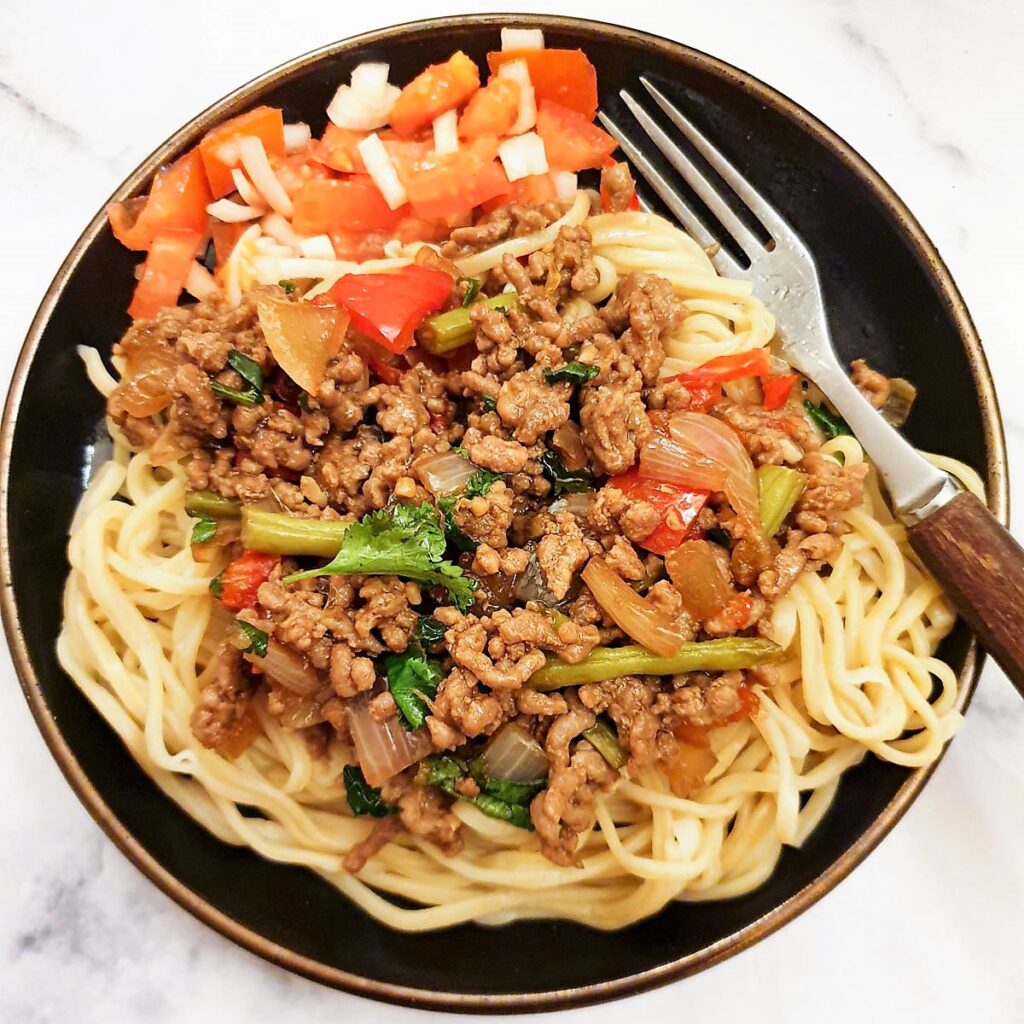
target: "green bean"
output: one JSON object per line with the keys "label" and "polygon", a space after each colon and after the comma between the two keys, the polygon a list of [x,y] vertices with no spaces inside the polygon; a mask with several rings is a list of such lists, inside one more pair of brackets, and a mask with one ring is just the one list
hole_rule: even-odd
{"label": "green bean", "polygon": [[434,355],[443,355],[472,341],[474,334],[474,327],[471,316],[471,310],[480,304],[506,312],[516,304],[517,296],[515,292],[504,292],[467,307],[460,307],[428,317],[423,323],[417,333],[417,339],[420,345]]}
{"label": "green bean", "polygon": [[548,691],[586,683],[604,681],[626,675],[669,675],[699,671],[713,672],[747,668],[763,663],[781,660],[784,650],[770,640],[737,636],[700,642],[684,643],[676,654],[668,657],[659,656],[639,645],[630,645],[616,648],[602,647],[596,649],[584,660],[574,665],[564,663],[556,657],[549,657],[547,664],[530,678],[527,685],[537,691]]}
{"label": "green bean", "polygon": [[303,519],[286,514],[261,510],[247,506],[242,511],[242,543],[246,549],[281,555],[310,555],[334,557],[341,546],[344,534],[350,523],[328,520]]}
{"label": "green bean", "polygon": [[582,734],[595,748],[609,765],[617,770],[622,768],[626,764],[627,758],[626,754],[619,742],[616,731],[613,726],[603,719],[599,718],[594,726],[586,730]]}
{"label": "green bean", "polygon": [[237,519],[242,513],[242,508],[240,502],[230,499],[224,498],[209,490],[203,490],[188,494],[186,498],[185,509],[190,516],[227,519]]}
{"label": "green bean", "polygon": [[758,470],[760,516],[766,533],[770,537],[777,533],[788,515],[805,489],[807,481],[806,474],[786,467],[773,465],[763,465]]}

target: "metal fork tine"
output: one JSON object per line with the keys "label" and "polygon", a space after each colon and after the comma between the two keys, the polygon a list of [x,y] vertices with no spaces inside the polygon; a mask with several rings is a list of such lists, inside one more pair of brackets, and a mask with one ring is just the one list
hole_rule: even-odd
{"label": "metal fork tine", "polygon": [[764,248],[760,241],[737,217],[717,190],[667,134],[627,90],[620,90],[620,96],[660,151],[701,199],[751,260]]}
{"label": "metal fork tine", "polygon": [[645,77],[641,75],[640,82],[666,115],[731,188],[777,242],[798,243],[799,238],[786,222],[771,205],[667,97]]}
{"label": "metal fork tine", "polygon": [[690,236],[705,250],[717,250],[711,261],[722,275],[745,276],[744,272],[730,255],[722,249],[694,212],[644,154],[605,112],[599,112],[598,117],[608,131],[617,141],[629,160],[683,225]]}

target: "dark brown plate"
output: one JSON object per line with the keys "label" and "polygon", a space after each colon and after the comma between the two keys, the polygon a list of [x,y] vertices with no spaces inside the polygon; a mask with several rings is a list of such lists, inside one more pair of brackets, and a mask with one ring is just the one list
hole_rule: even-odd
{"label": "dark brown plate", "polygon": [[[102,402],[87,381],[74,349],[80,342],[108,349],[124,330],[136,257],[117,244],[98,213],[64,262],[39,309],[18,364],[2,426],[2,478],[7,490],[0,515],[4,623],[22,685],[43,735],[80,799],[120,848],[169,895],[214,928],[257,953],[314,979],[372,997],[450,1009],[534,1010],[610,998],[685,976],[734,954],[795,917],[842,879],[893,828],[931,772],[909,772],[871,759],[844,778],[835,806],[802,849],[787,851],[769,882],[752,895],[715,904],[675,904],[657,916],[618,933],[607,934],[560,922],[532,922],[497,928],[463,926],[428,936],[394,933],[367,917],[311,872],[277,865],[215,840],[160,794],[59,668],[53,650],[60,623],[67,530],[102,429]],[[490,15],[424,22],[367,34],[298,59],[245,86],[186,125],[131,175],[112,198],[125,199],[144,190],[155,168],[191,146],[213,124],[259,102],[283,106],[288,120],[306,120],[319,132],[334,88],[360,60],[385,59],[400,82],[460,47],[479,60],[497,45],[500,24],[543,25],[550,46],[584,47],[599,70],[602,107],[621,114],[617,93],[644,72],[656,79],[782,211],[809,243],[822,269],[833,334],[845,359],[865,356],[883,371],[907,376],[918,385],[920,397],[906,430],[917,445],[968,461],[987,478],[992,509],[1007,521],[1006,467],[1000,421],[989,372],[964,303],[933,246],[893,192],[846,144],[798,106],[750,76],[697,51],[640,32],[574,19]],[[962,626],[945,642],[942,654],[960,669],[962,706],[971,698],[980,659]]]}

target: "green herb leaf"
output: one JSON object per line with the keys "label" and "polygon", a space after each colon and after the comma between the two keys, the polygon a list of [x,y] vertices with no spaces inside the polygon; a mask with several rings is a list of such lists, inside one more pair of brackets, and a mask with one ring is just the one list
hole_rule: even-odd
{"label": "green herb leaf", "polygon": [[453,784],[468,774],[468,769],[465,763],[460,759],[450,755],[432,755],[421,761],[416,778],[417,784],[423,786],[432,786],[440,789],[452,796],[459,796]]}
{"label": "green herb leaf", "polygon": [[442,497],[437,503],[442,516],[445,534],[448,542],[461,552],[474,553],[479,544],[456,524],[454,513],[455,508],[462,495],[455,494]]}
{"label": "green herb leaf", "polygon": [[546,379],[550,382],[566,382],[576,385],[580,385],[592,379],[599,374],[600,370],[598,366],[576,361],[572,361],[554,370],[545,368],[543,372]]}
{"label": "green herb leaf", "polygon": [[539,460],[544,474],[552,482],[554,496],[558,497],[565,494],[582,492],[590,489],[593,484],[592,476],[584,470],[576,471],[568,471],[557,454],[550,450],[546,450]]}
{"label": "green herb leaf", "polygon": [[461,304],[464,307],[468,307],[474,302],[481,288],[481,281],[476,278],[460,277],[457,283],[466,282],[467,288]]}
{"label": "green herb leaf", "polygon": [[470,801],[485,815],[504,821],[518,828],[529,831],[534,830],[528,806],[514,803],[509,803],[486,793],[481,793]]}
{"label": "green herb leaf", "polygon": [[466,498],[485,496],[496,482],[504,479],[503,474],[493,472],[483,469],[478,469],[467,481],[464,494]]}
{"label": "green herb leaf", "polygon": [[218,524],[216,520],[207,516],[203,516],[198,518],[192,529],[190,540],[190,544],[195,545],[204,544],[211,540],[216,532]]}
{"label": "green herb leaf", "polygon": [[343,768],[343,779],[346,791],[346,798],[353,815],[368,815],[379,818],[397,813],[398,808],[385,802],[382,798],[380,788],[369,786],[360,767],[355,765],[348,765]]}
{"label": "green herb leaf", "polygon": [[494,786],[499,780],[484,779],[493,787],[491,792],[475,779],[483,791],[474,797],[465,797],[454,787],[457,782],[471,774],[468,766],[461,759],[447,755],[433,755],[421,762],[416,781],[419,785],[435,787],[453,797],[466,800],[479,808],[484,814],[529,831],[533,830],[527,803],[546,783],[546,779],[536,783],[502,783],[503,786],[520,787],[504,791],[516,796],[516,800],[506,800],[495,794]]}
{"label": "green herb leaf", "polygon": [[429,712],[427,701],[435,699],[438,686],[445,674],[439,663],[415,651],[407,651],[400,654],[390,654],[384,657],[383,664],[388,686],[398,708],[400,721],[408,731],[422,727]]}
{"label": "green herb leaf", "polygon": [[804,407],[812,421],[822,432],[829,441],[838,436],[852,436],[852,432],[849,426],[841,417],[833,414],[822,405],[816,405],[809,401],[804,401]]}
{"label": "green herb leaf", "polygon": [[245,621],[238,619],[236,623],[243,635],[249,642],[247,647],[243,649],[243,653],[249,653],[261,658],[267,656],[268,634]]}
{"label": "green herb leaf", "polygon": [[494,397],[486,395],[482,397],[482,404],[485,410],[489,412],[496,412],[497,408],[497,401]]}
{"label": "green herb leaf", "polygon": [[450,450],[455,454],[464,459],[469,460],[469,455],[468,450],[463,447],[459,446],[455,446]]}
{"label": "green herb leaf", "polygon": [[411,639],[423,652],[436,648],[442,643],[447,628],[441,622],[429,615],[421,615],[413,632]]}
{"label": "green herb leaf", "polygon": [[280,280],[278,283],[280,287],[284,290],[286,294],[290,296],[295,293],[297,287],[294,281],[288,280]]}
{"label": "green herb leaf", "polygon": [[539,792],[544,788],[547,782],[547,777],[528,781],[516,781],[497,779],[487,775],[485,756],[480,755],[471,762],[469,766],[471,775],[484,793],[506,803],[525,805]]}
{"label": "green herb leaf", "polygon": [[216,381],[211,381],[211,387],[214,393],[237,404],[252,405],[261,404],[263,400],[262,386],[263,382],[262,371],[257,363],[240,352],[234,350],[228,355],[227,364],[239,374],[250,387],[243,389],[235,389]]}
{"label": "green herb leaf", "polygon": [[242,390],[229,387],[217,381],[211,381],[211,388],[218,396],[242,405],[254,405],[261,404],[263,400],[262,393],[252,389]]}
{"label": "green herb leaf", "polygon": [[394,575],[420,582],[427,586],[443,586],[456,607],[464,611],[472,604],[476,581],[463,573],[460,567],[443,559],[447,542],[433,505],[425,502],[421,505],[399,504],[370,513],[346,529],[338,553],[330,562],[319,568],[292,574],[282,580],[285,584],[322,575]]}
{"label": "green herb leaf", "polygon": [[222,575],[218,575],[210,580],[209,585],[209,592],[215,597],[220,597],[223,588]]}

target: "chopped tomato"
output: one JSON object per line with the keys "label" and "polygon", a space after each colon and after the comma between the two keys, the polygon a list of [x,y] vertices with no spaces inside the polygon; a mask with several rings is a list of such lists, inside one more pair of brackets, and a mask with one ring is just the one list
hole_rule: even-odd
{"label": "chopped tomato", "polygon": [[236,611],[254,607],[257,602],[257,593],[259,586],[266,581],[272,571],[281,561],[280,556],[250,550],[246,550],[239,558],[229,563],[220,576],[221,584],[220,599],[225,608]]}
{"label": "chopped tomato", "polygon": [[483,203],[482,207],[485,212],[490,212],[500,206],[515,202],[531,205],[540,205],[557,200],[557,190],[552,175],[550,173],[524,177],[512,183],[508,191]]}
{"label": "chopped tomato", "polygon": [[335,172],[318,159],[311,148],[280,157],[271,158],[270,162],[276,176],[287,193],[293,198],[310,180],[330,180],[336,177]]}
{"label": "chopped tomato", "polygon": [[148,249],[156,234],[177,231],[191,231],[201,234],[205,231],[208,218],[206,207],[212,199],[198,149],[194,149],[167,167],[156,172],[148,197],[137,197],[124,203],[112,203],[107,210],[108,218],[116,238],[128,248],[139,251]]}
{"label": "chopped tomato", "polygon": [[763,347],[747,351],[714,358],[692,370],[669,379],[679,380],[686,386],[716,384],[752,376],[762,377],[769,375],[770,365],[768,352]]}
{"label": "chopped tomato", "polygon": [[683,486],[640,476],[639,470],[635,468],[608,480],[606,486],[615,488],[634,501],[642,501],[652,506],[661,518],[661,523],[638,545],[656,554],[664,554],[676,548],[685,539],[709,496],[709,491],[689,489]]}
{"label": "chopped tomato", "polygon": [[345,173],[366,173],[366,169],[357,145],[366,137],[366,133],[341,128],[329,121],[323,137],[312,144],[313,152],[320,161],[329,167]]}
{"label": "chopped tomato", "polygon": [[[418,241],[433,243],[441,242],[448,236],[448,230],[445,225],[419,218],[409,213],[394,228],[363,233],[345,230],[334,230],[329,232],[335,253],[338,258],[360,262],[384,257],[386,243],[396,239],[403,245]],[[409,207],[403,207],[402,211],[408,211]]]}
{"label": "chopped tomato", "polygon": [[764,378],[762,382],[763,400],[763,407],[767,410],[775,410],[781,408],[787,401],[798,379],[796,374],[772,374]]}
{"label": "chopped tomato", "polygon": [[506,77],[495,76],[488,84],[473,95],[458,122],[458,135],[463,138],[473,138],[490,135],[499,137],[507,134],[516,122],[518,115],[521,89],[518,82]]}
{"label": "chopped tomato", "polygon": [[547,100],[563,105],[583,115],[589,121],[594,119],[598,104],[597,81],[596,70],[582,50],[553,49],[497,51],[488,53],[486,60],[493,75],[502,64],[521,59],[526,62],[538,103]]}
{"label": "chopped tomato", "polygon": [[[605,212],[610,212],[611,208],[611,202],[605,186],[603,175],[600,186],[600,194],[602,209]],[[634,189],[626,208],[631,211],[636,211],[640,210],[639,198],[635,188]],[[608,168],[616,166],[617,162],[612,156],[608,156],[604,162],[604,167]]]}
{"label": "chopped tomato", "polygon": [[282,110],[267,106],[260,106],[214,128],[201,140],[199,148],[211,191],[216,199],[236,190],[230,170],[238,165],[237,143],[240,138],[251,136],[259,138],[269,158],[285,156]]}
{"label": "chopped tomato", "polygon": [[210,228],[210,232],[213,243],[217,269],[222,267],[229,257],[237,241],[249,226],[249,223],[225,223],[213,219]]}
{"label": "chopped tomato", "polygon": [[583,169],[600,167],[617,147],[616,140],[594,124],[589,116],[550,100],[542,100],[540,104],[537,118],[536,131],[543,141],[549,167],[553,171],[578,171]]}
{"label": "chopped tomato", "polygon": [[154,317],[162,309],[176,304],[195,258],[202,236],[189,230],[159,234],[153,240],[128,311],[132,319],[146,319]]}
{"label": "chopped tomato", "polygon": [[428,313],[438,310],[452,293],[453,283],[451,276],[441,271],[413,265],[392,273],[351,275],[343,276],[330,290],[329,294],[351,314],[354,327],[392,352],[401,353],[414,343],[413,333]]}
{"label": "chopped tomato", "polygon": [[492,135],[467,142],[455,153],[440,155],[431,152],[420,156],[396,155],[392,157],[413,209],[420,218],[436,222],[464,213],[509,190],[509,183],[504,171],[496,159],[498,142]]}
{"label": "chopped tomato", "polygon": [[480,87],[480,75],[476,64],[463,51],[457,51],[446,63],[429,66],[402,90],[391,109],[390,122],[395,131],[401,136],[407,136],[435,120],[439,115],[463,105]]}
{"label": "chopped tomato", "polygon": [[368,175],[354,175],[340,179],[307,181],[295,195],[292,222],[294,229],[301,235],[308,236],[327,233],[337,230],[358,233],[393,229],[409,212],[408,206],[391,211],[380,191]]}

